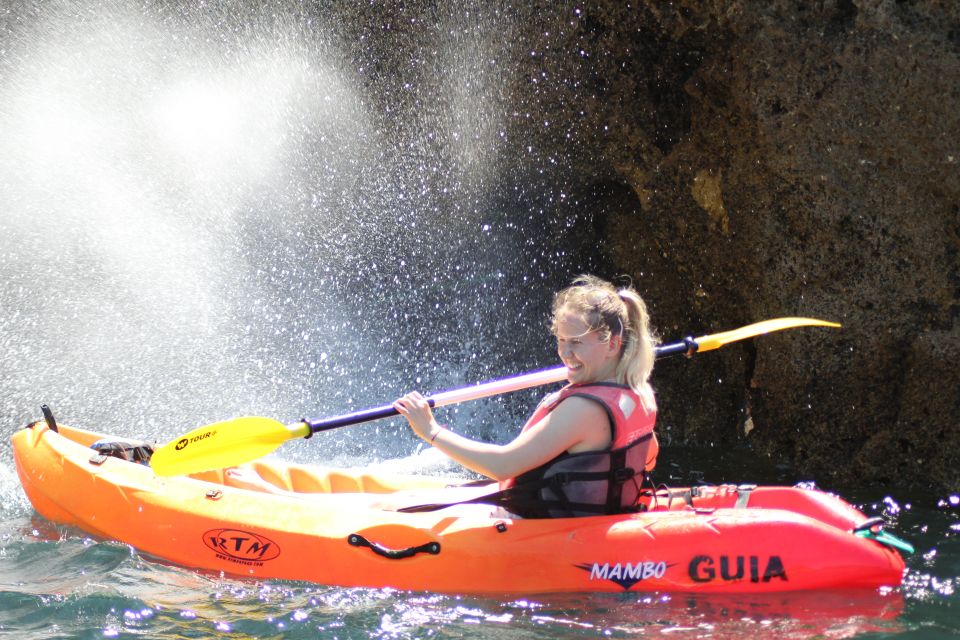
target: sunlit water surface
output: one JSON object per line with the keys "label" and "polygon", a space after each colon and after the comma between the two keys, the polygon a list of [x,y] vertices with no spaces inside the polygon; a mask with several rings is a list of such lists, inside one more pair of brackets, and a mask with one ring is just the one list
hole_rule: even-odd
{"label": "sunlit water surface", "polygon": [[[844,493],[871,515],[884,513],[916,547],[903,587],[891,593],[790,594],[767,598],[694,598],[678,594],[556,596],[497,599],[242,580],[196,573],[141,556],[134,548],[52,525],[34,514],[16,480],[8,437],[49,403],[63,423],[162,442],[198,425],[240,415],[262,415],[288,421],[379,405],[412,388],[438,390],[554,364],[545,318],[551,289],[598,264],[577,250],[591,227],[590,216],[569,205],[563,158],[536,147],[536,105],[516,103],[518,59],[536,54],[517,36],[518,26],[540,15],[496,2],[479,11],[465,4],[337,5],[330,11],[289,3],[59,2],[9,2],[0,13],[0,456],[0,635],[37,638],[90,637],[418,638],[423,637],[564,638],[653,634],[686,637],[942,637],[957,634],[960,514],[956,496],[883,495],[865,486]],[[450,472],[451,466],[417,453],[420,443],[396,420],[336,431],[284,446],[283,456],[298,462],[387,465],[400,470]],[[659,479],[678,485],[696,482],[794,482],[805,480],[790,469],[761,464],[749,453],[666,449]],[[446,409],[442,419],[475,437],[503,440],[522,420],[539,392],[526,392]],[[563,25],[576,16],[557,10]]]}
{"label": "sunlit water surface", "polygon": [[[78,530],[55,526],[32,513],[12,476],[3,478],[4,516],[0,531],[0,628],[18,637],[153,637],[350,638],[558,638],[631,637],[648,634],[687,638],[848,638],[867,634],[872,638],[936,638],[960,635],[955,588],[960,570],[960,509],[955,498],[878,496],[858,505],[870,514],[886,514],[899,533],[917,545],[917,553],[909,558],[904,586],[889,592],[851,591],[776,594],[769,596],[693,596],[685,594],[544,594],[505,598],[445,595],[380,589],[349,589],[302,583],[240,579],[194,572],[143,555],[119,542],[92,539]],[[765,482],[787,482],[792,472],[758,463],[745,451],[720,455],[669,448],[663,454],[666,476],[678,482],[749,477]]]}

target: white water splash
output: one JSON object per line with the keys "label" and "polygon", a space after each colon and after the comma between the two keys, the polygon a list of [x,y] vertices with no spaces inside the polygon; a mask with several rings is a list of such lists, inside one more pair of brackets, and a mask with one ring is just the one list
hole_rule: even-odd
{"label": "white water splash", "polygon": [[[0,56],[0,312],[0,417],[17,425],[36,417],[38,404],[48,402],[61,420],[127,436],[163,440],[203,423],[249,413],[286,420],[342,412],[388,401],[410,387],[433,391],[515,372],[496,368],[502,350],[544,331],[524,316],[536,295],[507,296],[506,270],[520,240],[484,206],[508,156],[502,156],[510,81],[510,16],[499,12],[430,14],[433,37],[386,61],[358,47],[348,54],[341,43],[356,43],[333,15],[325,23],[292,6],[273,11],[248,7],[164,6],[59,2],[0,24],[7,34]],[[404,458],[417,440],[398,422],[326,439],[329,455]],[[497,401],[473,411],[497,428],[513,430],[513,421],[501,419],[509,407]],[[316,446],[287,447],[293,458],[316,459]],[[397,66],[377,76],[369,69],[374,62]],[[505,345],[502,327],[515,327]],[[524,288],[540,288],[523,274]]]}

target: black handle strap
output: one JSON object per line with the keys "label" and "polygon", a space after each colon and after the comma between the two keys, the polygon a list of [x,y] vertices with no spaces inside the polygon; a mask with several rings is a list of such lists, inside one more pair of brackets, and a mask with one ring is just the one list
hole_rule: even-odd
{"label": "black handle strap", "polygon": [[388,559],[395,560],[404,559],[414,556],[419,553],[425,553],[436,555],[440,553],[441,548],[439,542],[430,542],[422,545],[400,549],[390,549],[378,543],[369,541],[359,534],[354,533],[348,536],[347,541],[351,546],[362,547],[368,547],[376,554]]}

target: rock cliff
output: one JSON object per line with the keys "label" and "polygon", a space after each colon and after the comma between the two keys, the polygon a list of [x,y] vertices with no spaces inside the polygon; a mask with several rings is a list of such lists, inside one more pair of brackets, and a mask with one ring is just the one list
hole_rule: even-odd
{"label": "rock cliff", "polygon": [[578,209],[591,217],[611,273],[628,272],[650,301],[663,336],[673,338],[680,331],[709,333],[776,316],[806,315],[843,322],[842,331],[799,329],[728,348],[695,363],[665,362],[655,372],[665,428],[674,440],[727,444],[743,438],[761,455],[784,456],[803,470],[829,483],[930,484],[955,490],[960,486],[960,257],[960,6],[952,2],[837,1],[833,2],[736,2],[612,3],[553,20],[567,27],[541,46],[548,53],[529,64],[528,76],[564,77],[549,93],[539,88],[526,97],[571,136],[544,141],[559,146],[578,144],[584,149]]}

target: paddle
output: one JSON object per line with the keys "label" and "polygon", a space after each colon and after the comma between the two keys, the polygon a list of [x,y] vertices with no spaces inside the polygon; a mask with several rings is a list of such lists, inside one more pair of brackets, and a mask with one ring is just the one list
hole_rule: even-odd
{"label": "paddle", "polygon": [[[267,417],[242,417],[199,427],[157,449],[149,463],[157,475],[168,476],[187,474],[237,465],[263,457],[290,439],[311,437],[314,433],[398,415],[392,404],[314,421],[306,420],[287,425]],[[784,329],[807,326],[841,327],[836,323],[808,318],[779,318],[753,324],[734,330],[696,338],[689,337],[680,342],[656,347],[656,358],[683,353],[689,356],[696,352],[713,350],[730,343]],[[438,393],[429,397],[431,406],[439,407],[566,380],[566,367],[552,368]]]}

